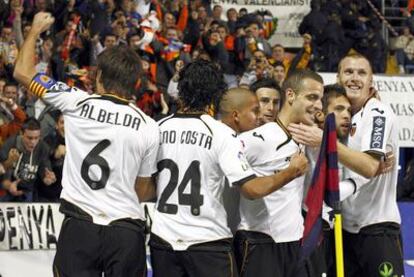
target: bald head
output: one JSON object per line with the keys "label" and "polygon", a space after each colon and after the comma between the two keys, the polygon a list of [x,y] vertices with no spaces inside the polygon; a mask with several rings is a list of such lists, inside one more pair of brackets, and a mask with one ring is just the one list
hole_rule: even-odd
{"label": "bald head", "polygon": [[257,117],[259,112],[259,106],[258,102],[257,97],[254,92],[244,88],[233,88],[224,93],[220,102],[219,108],[219,112],[222,122],[229,126],[238,133],[250,130],[257,127],[258,121]]}
{"label": "bald head", "polygon": [[227,114],[232,112],[235,110],[239,110],[245,107],[248,103],[248,102],[254,94],[253,92],[248,89],[244,88],[233,88],[224,93],[224,94],[220,102],[219,108],[220,114]]}

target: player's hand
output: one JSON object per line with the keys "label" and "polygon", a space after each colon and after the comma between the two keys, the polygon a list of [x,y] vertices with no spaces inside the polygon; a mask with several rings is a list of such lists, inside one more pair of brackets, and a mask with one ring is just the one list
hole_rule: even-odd
{"label": "player's hand", "polygon": [[307,126],[309,125],[291,123],[290,125],[289,123],[288,129],[292,136],[295,141],[301,144],[303,144],[307,146],[316,147],[320,146],[321,142],[322,142],[323,130],[322,130],[316,126]]}
{"label": "player's hand", "polygon": [[49,29],[52,24],[53,24],[55,20],[53,16],[49,13],[45,12],[38,12],[34,17],[31,30],[35,31],[36,33],[40,34],[45,31]]}
{"label": "player's hand", "polygon": [[303,152],[297,152],[292,156],[290,161],[289,168],[290,168],[294,169],[295,173],[295,177],[297,177],[301,176],[307,172],[308,170],[308,160]]}
{"label": "player's hand", "polygon": [[45,170],[45,174],[43,180],[44,183],[48,186],[54,183],[55,181],[56,183],[56,177],[53,171],[50,170],[46,168]]}
{"label": "player's hand", "polygon": [[388,151],[390,152],[387,152],[384,160],[380,162],[380,163],[379,167],[375,176],[376,176],[387,173],[393,170],[394,167],[396,163],[396,160],[393,152],[392,151]]}

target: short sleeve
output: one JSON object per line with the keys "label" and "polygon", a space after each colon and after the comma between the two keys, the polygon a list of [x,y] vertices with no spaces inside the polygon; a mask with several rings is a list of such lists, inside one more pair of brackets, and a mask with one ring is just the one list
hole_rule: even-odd
{"label": "short sleeve", "polygon": [[386,144],[390,131],[392,123],[392,118],[386,113],[388,112],[377,107],[373,107],[366,110],[364,115],[363,126],[366,135],[362,137],[361,147],[361,151],[366,152],[373,152],[382,155],[386,155]]}
{"label": "short sleeve", "polygon": [[66,84],[62,82],[56,81],[47,75],[42,73],[37,73],[30,83],[29,89],[32,93],[63,112],[71,107],[81,99],[87,97],[88,93],[79,89],[75,87],[71,87]]}
{"label": "short sleeve", "polygon": [[230,134],[225,138],[218,154],[219,156],[219,164],[222,170],[232,186],[241,186],[246,182],[257,177],[247,161],[243,148],[243,145],[239,138],[233,136]]}
{"label": "short sleeve", "polygon": [[145,155],[142,160],[143,161],[140,168],[138,175],[140,177],[150,177],[156,173],[157,171],[157,156],[160,143],[160,141],[158,125],[154,123],[150,125],[151,130],[148,134],[147,139],[148,143],[147,146],[148,146],[145,152]]}

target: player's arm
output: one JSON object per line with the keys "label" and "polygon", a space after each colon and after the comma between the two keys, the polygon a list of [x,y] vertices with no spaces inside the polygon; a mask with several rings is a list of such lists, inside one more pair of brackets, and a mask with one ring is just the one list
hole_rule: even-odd
{"label": "player's arm", "polygon": [[135,190],[139,200],[141,202],[152,200],[156,197],[156,190],[155,183],[153,179],[153,177],[137,177],[136,179],[135,186]]}
{"label": "player's arm", "polygon": [[297,153],[292,156],[289,166],[285,169],[278,172],[271,176],[259,177],[254,178],[247,181],[241,185],[240,190],[244,197],[251,199],[256,199],[261,198],[281,188],[288,183],[294,179],[305,174],[308,169],[308,161],[304,154],[305,153]]}
{"label": "player's arm", "polygon": [[[354,150],[346,146],[338,141],[337,146],[338,156],[339,160],[343,165],[366,178],[371,178],[375,177],[378,171],[380,164],[381,157],[373,152],[362,152]],[[301,124],[290,124],[288,128],[294,139],[299,143],[309,146],[313,147],[320,146],[322,139],[322,135],[323,131],[315,126],[309,126]]]}
{"label": "player's arm", "polygon": [[339,160],[344,166],[368,179],[372,178],[376,176],[379,169],[380,164],[381,160],[381,156],[373,152],[360,152],[352,149],[346,146],[339,142],[338,141],[337,146],[338,156]]}
{"label": "player's arm", "polygon": [[16,80],[27,88],[29,87],[32,80],[36,74],[35,63],[35,50],[36,42],[42,32],[48,30],[50,26],[54,23],[54,19],[50,13],[40,12],[35,15],[33,21],[32,26],[27,36],[24,41],[23,45],[20,51],[16,62],[14,71],[13,76]]}
{"label": "player's arm", "polygon": [[148,142],[146,154],[142,159],[142,161],[146,161],[141,165],[139,173],[135,183],[135,190],[137,195],[140,202],[144,201],[148,201],[156,198],[156,191],[155,178],[157,171],[157,156],[160,143],[159,142],[159,132],[158,125],[154,122],[152,126],[146,131],[146,136],[145,138]]}

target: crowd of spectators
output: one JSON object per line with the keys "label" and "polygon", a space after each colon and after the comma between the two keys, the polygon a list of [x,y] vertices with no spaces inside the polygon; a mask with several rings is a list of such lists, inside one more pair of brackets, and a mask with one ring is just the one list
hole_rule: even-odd
{"label": "crowd of spectators", "polygon": [[[0,0],[0,170],[3,188],[0,192],[0,199],[10,201],[56,201],[59,197],[61,186],[60,182],[65,148],[63,118],[59,112],[29,94],[13,80],[12,74],[17,55],[31,24],[34,14],[40,11],[49,11],[56,19],[52,30],[44,33],[37,43],[37,70],[48,74],[57,80],[66,82],[91,93],[95,90],[96,57],[104,50],[118,44],[125,44],[139,53],[145,73],[140,84],[136,89],[133,101],[146,113],[156,119],[176,111],[178,73],[183,66],[195,59],[212,60],[219,64],[224,73],[228,87],[249,86],[263,79],[274,79],[280,86],[289,71],[300,68],[309,68],[320,71],[335,71],[338,62],[351,48],[365,55],[371,60],[375,72],[384,72],[387,49],[379,31],[381,24],[364,1],[338,0],[311,0],[311,11],[299,26],[299,32],[303,38],[303,46],[294,54],[286,53],[282,41],[272,45],[268,41],[270,33],[263,21],[268,12],[248,13],[246,9],[228,9],[224,15],[223,6],[213,5],[207,0],[53,0]],[[413,57],[398,53],[400,59],[405,61]]]}

